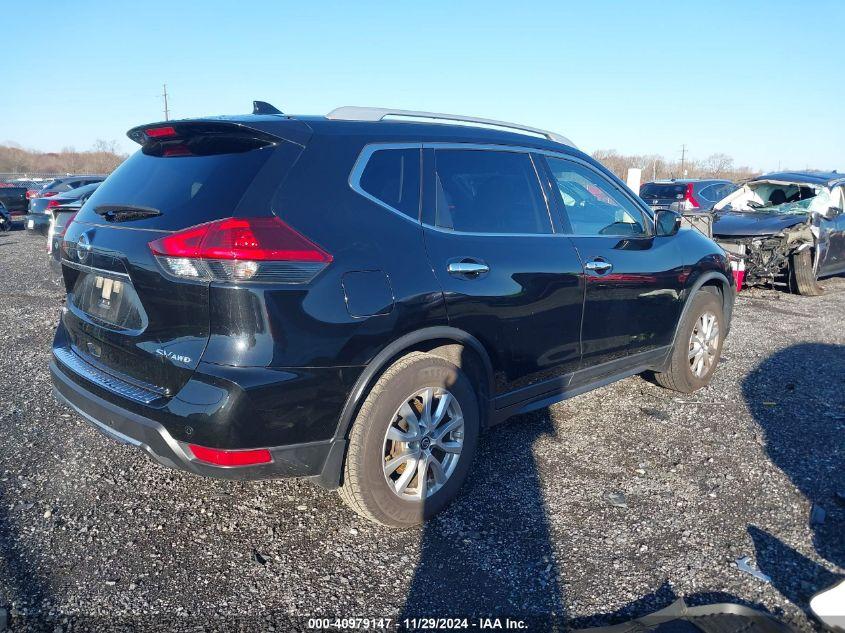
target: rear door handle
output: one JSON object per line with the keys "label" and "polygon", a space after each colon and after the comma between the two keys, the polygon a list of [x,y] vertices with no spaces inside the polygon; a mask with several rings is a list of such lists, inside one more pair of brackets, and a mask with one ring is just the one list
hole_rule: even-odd
{"label": "rear door handle", "polygon": [[600,275],[608,273],[612,270],[612,264],[605,260],[597,258],[584,264],[584,268],[588,271],[593,272]]}
{"label": "rear door handle", "polygon": [[462,261],[452,262],[447,265],[447,271],[450,275],[473,279],[489,272],[489,266],[483,262],[475,260],[466,260]]}

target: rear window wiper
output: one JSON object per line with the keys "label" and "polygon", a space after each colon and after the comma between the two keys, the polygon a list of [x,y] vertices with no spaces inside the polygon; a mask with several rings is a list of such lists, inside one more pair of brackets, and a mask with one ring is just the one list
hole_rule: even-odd
{"label": "rear window wiper", "polygon": [[129,205],[100,205],[94,211],[108,222],[121,222],[144,219],[162,215],[161,211],[154,208]]}

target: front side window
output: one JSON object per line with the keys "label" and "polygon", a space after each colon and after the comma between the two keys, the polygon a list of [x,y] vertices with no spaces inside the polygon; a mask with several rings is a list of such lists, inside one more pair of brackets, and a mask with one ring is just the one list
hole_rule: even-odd
{"label": "front side window", "polygon": [[588,167],[568,160],[553,158],[546,158],[554,179],[574,235],[625,236],[648,235],[643,214],[639,208],[606,179]]}
{"label": "front side window", "polygon": [[420,182],[420,148],[409,149],[385,149],[375,151],[369,159],[360,179],[361,189],[384,204],[416,220],[419,216]]}
{"label": "front side window", "polygon": [[461,232],[515,234],[549,234],[553,232],[550,217],[531,158],[528,154],[518,152],[479,150],[444,149],[435,151],[436,173],[436,202],[435,225],[441,228]]}

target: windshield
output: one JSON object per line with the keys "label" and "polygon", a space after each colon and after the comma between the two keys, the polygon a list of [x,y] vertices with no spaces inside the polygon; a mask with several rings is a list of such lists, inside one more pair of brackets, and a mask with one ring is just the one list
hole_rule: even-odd
{"label": "windshield", "polygon": [[832,204],[829,189],[804,183],[796,183],[765,181],[748,183],[736,195],[725,208],[729,210],[743,212],[757,212],[787,214],[804,214],[816,212],[823,212]]}

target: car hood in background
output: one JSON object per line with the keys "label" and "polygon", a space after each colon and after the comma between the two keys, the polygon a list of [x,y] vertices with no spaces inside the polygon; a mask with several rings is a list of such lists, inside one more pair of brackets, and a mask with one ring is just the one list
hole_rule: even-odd
{"label": "car hood in background", "polygon": [[788,214],[744,212],[718,212],[713,225],[713,235],[718,236],[751,236],[775,234],[782,230],[807,221],[809,214]]}

